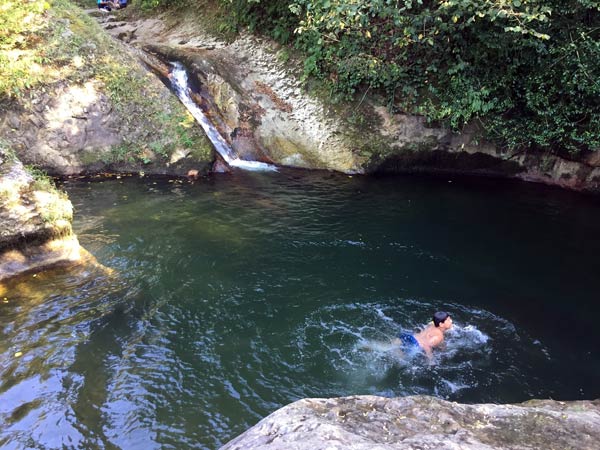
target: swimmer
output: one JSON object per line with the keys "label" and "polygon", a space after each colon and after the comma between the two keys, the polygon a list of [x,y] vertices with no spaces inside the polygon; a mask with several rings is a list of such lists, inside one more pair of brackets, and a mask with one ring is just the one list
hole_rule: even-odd
{"label": "swimmer", "polygon": [[423,350],[431,363],[433,356],[432,349],[442,344],[444,340],[444,333],[452,327],[452,320],[448,313],[444,312],[436,312],[433,316],[433,324],[429,324],[421,331],[415,334],[401,333],[392,343],[406,350],[413,349]]}

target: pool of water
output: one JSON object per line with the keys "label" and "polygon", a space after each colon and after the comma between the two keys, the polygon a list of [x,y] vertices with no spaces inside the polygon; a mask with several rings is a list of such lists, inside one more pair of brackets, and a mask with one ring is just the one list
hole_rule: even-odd
{"label": "pool of water", "polygon": [[[350,177],[325,173],[279,172],[222,174],[193,183],[133,177],[101,181],[79,180],[64,183],[76,210],[74,226],[82,244],[112,273],[93,267],[39,274],[5,287],[0,298],[0,447],[8,449],[34,448],[139,449],[217,448],[274,410],[299,398],[373,394],[387,396],[427,394],[461,402],[516,402],[534,398],[591,399],[600,397],[597,322],[600,312],[597,283],[600,227],[600,204],[597,199],[532,185],[485,180]],[[417,330],[439,309],[450,311],[456,325],[430,365],[421,355],[399,355],[388,342],[400,332]]]}

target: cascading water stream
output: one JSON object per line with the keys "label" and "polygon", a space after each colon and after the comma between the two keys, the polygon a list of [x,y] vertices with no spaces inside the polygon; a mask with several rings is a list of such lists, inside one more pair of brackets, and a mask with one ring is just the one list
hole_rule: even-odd
{"label": "cascading water stream", "polygon": [[192,99],[189,93],[188,77],[185,69],[179,62],[172,62],[173,69],[171,73],[171,83],[178,97],[201,126],[217,151],[230,166],[253,171],[277,171],[277,167],[270,164],[255,161],[249,161],[240,159],[214,126],[208,119],[200,108]]}

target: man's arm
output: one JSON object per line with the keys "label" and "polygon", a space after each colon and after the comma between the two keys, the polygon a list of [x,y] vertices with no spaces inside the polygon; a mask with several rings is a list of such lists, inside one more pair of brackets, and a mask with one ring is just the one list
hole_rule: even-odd
{"label": "man's arm", "polygon": [[423,346],[423,349],[430,363],[433,359],[433,355],[431,347],[427,346]]}

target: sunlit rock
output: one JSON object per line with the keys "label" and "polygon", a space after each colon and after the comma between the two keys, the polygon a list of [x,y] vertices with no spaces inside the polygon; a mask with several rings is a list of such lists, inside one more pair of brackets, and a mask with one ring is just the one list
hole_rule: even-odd
{"label": "sunlit rock", "polygon": [[61,264],[70,264],[92,258],[79,245],[77,238],[72,232],[71,224],[73,212],[71,203],[65,195],[56,189],[46,179],[47,186],[34,178],[19,161],[4,150],[0,150],[0,281],[27,272],[33,272]]}
{"label": "sunlit rock", "polygon": [[403,450],[426,449],[446,450],[539,449],[563,449],[596,450],[600,441],[600,400],[564,402],[548,400],[537,400],[511,405],[484,404],[472,405],[460,404],[426,396],[387,398],[372,396],[356,396],[334,399],[303,399],[278,410],[221,448],[221,450],[319,450],[333,449],[354,450]]}
{"label": "sunlit rock", "polygon": [[45,269],[57,265],[66,265],[81,262],[83,254],[82,250],[76,237],[72,235],[62,238],[48,241],[38,245],[30,245],[24,244],[18,249],[10,249],[0,253],[0,280],[19,275],[26,272],[32,272]]}

